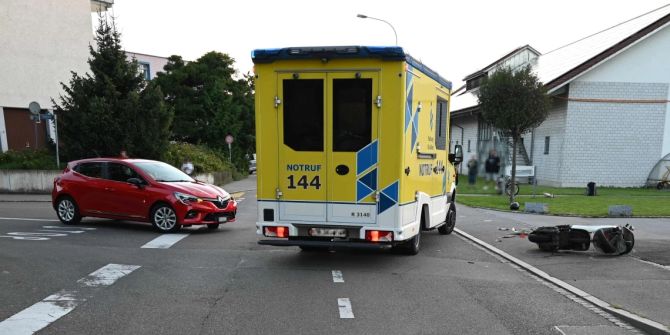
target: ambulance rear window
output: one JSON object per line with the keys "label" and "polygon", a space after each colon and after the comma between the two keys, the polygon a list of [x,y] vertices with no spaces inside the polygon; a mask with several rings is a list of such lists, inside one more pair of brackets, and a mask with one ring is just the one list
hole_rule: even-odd
{"label": "ambulance rear window", "polygon": [[284,102],[284,120],[283,124],[284,136],[284,144],[297,151],[323,151],[324,145],[323,110],[324,112],[324,84],[322,79],[292,79],[290,80],[283,80]]}
{"label": "ambulance rear window", "polygon": [[333,151],[338,152],[357,152],[371,142],[372,120],[372,79],[333,79]]}

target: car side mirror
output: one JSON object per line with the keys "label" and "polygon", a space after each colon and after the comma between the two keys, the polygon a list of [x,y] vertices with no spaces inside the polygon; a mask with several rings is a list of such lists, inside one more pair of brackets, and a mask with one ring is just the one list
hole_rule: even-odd
{"label": "car side mirror", "polygon": [[130,178],[126,181],[129,183],[134,185],[139,188],[143,188],[144,187],[146,183],[142,180],[138,178]]}
{"label": "car side mirror", "polygon": [[449,161],[454,164],[456,165],[460,164],[463,160],[463,155],[462,146],[460,145],[455,145],[454,149],[454,153],[450,153],[449,156]]}

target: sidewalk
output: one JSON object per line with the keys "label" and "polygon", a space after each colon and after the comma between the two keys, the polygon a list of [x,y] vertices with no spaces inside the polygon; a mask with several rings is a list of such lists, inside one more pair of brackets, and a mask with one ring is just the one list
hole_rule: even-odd
{"label": "sidewalk", "polygon": [[[670,219],[610,219],[565,217],[534,215],[493,211],[458,205],[458,215],[456,227],[490,245],[539,269],[554,277],[582,290],[595,297],[617,308],[662,324],[666,326],[670,325],[670,253],[668,247],[670,243]],[[536,244],[510,234],[513,228],[518,230],[563,224],[598,225],[623,225],[630,222],[635,228],[636,243],[632,254],[624,256],[610,256],[597,252],[592,248],[586,252],[564,251],[553,253],[540,251]]]}
{"label": "sidewalk", "polygon": [[[51,194],[33,194],[11,193],[0,193],[0,202],[51,202]],[[242,180],[232,182],[223,186],[226,191],[230,193],[245,192],[255,192],[256,188],[256,175],[254,174]]]}

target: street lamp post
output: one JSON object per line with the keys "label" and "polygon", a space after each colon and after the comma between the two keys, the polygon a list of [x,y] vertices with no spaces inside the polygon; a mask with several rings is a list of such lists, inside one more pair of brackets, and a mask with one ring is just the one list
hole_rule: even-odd
{"label": "street lamp post", "polygon": [[377,18],[368,16],[363,14],[357,14],[358,19],[359,18],[366,19],[371,19],[383,22],[389,25],[392,29],[394,33],[395,37],[395,44],[397,47],[398,43],[397,34],[395,28],[388,22],[382,19]]}

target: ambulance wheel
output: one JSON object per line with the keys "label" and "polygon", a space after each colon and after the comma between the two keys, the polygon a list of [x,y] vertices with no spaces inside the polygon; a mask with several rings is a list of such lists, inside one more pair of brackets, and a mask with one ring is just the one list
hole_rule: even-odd
{"label": "ambulance wheel", "polygon": [[419,253],[421,241],[421,231],[419,230],[415,236],[405,242],[394,247],[394,251],[401,254],[410,255],[415,255]]}
{"label": "ambulance wheel", "polygon": [[452,233],[455,226],[456,220],[456,207],[454,203],[453,202],[449,204],[449,208],[446,217],[446,223],[438,228],[438,232],[443,235],[447,235]]}

